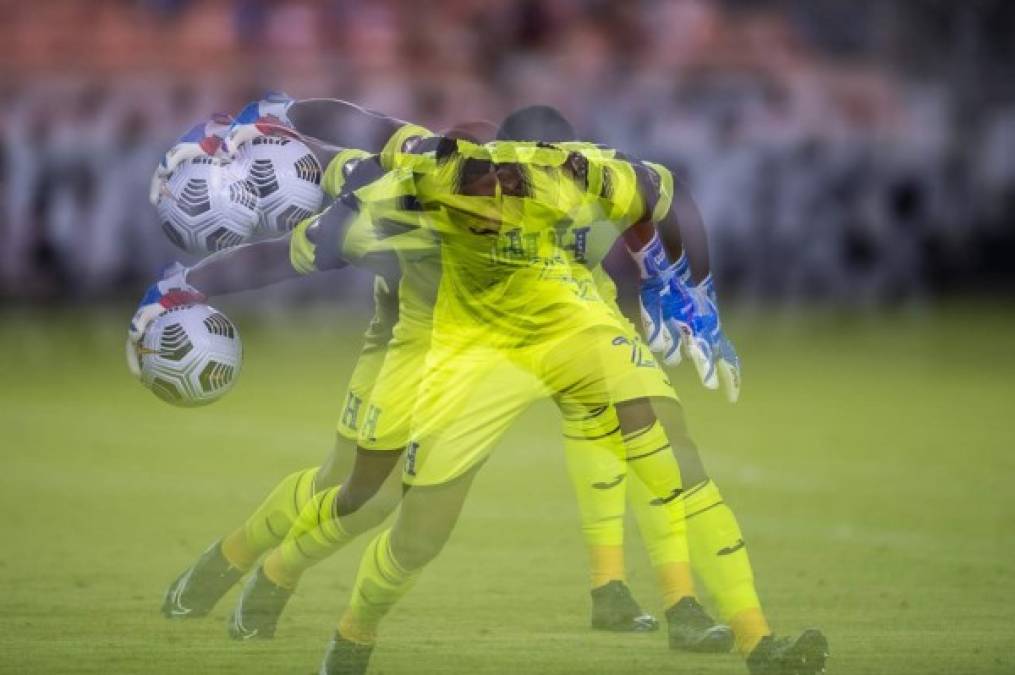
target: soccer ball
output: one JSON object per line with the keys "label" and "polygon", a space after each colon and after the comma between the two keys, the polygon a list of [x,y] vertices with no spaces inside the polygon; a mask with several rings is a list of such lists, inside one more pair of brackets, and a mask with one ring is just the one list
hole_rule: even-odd
{"label": "soccer ball", "polygon": [[174,244],[188,253],[201,256],[245,242],[252,237],[258,224],[257,197],[253,187],[247,182],[239,166],[225,160],[208,157],[199,157],[182,162],[169,177],[165,188],[156,205],[163,231]]}
{"label": "soccer ball", "polygon": [[242,344],[236,327],[224,314],[207,305],[197,304],[172,308],[153,320],[144,333],[139,351],[141,381],[161,399],[174,405],[185,407],[194,407],[208,404],[220,398],[233,387],[242,363]]}
{"label": "soccer ball", "polygon": [[298,140],[282,136],[259,136],[241,145],[237,149],[234,161],[257,194],[260,213],[260,230],[267,234],[283,234],[289,232],[301,221],[317,213],[321,208],[324,196],[321,186],[322,172],[320,164],[308,146]]}

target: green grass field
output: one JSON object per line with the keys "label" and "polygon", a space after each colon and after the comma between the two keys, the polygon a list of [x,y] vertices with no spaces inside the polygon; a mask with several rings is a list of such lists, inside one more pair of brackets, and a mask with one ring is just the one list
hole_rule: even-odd
{"label": "green grass field", "polygon": [[[695,384],[689,365],[675,377],[708,466],[741,519],[769,616],[780,631],[820,625],[831,639],[830,673],[916,674],[1015,673],[1015,430],[1014,308],[974,308],[868,318],[796,317],[769,326],[752,318],[734,322],[732,331],[746,364],[744,398],[733,408]],[[224,622],[235,592],[206,620],[171,624],[157,614],[163,588],[203,547],[242,520],[283,474],[319,461],[330,446],[339,399],[358,347],[363,318],[322,314],[239,320],[248,358],[238,388],[209,409],[179,410],[163,404],[129,378],[121,352],[127,308],[90,313],[8,312],[0,316],[0,508],[3,514],[3,554],[0,558],[0,673],[308,674],[315,668],[347,596],[365,538],[307,574],[270,644],[234,644],[226,638]],[[512,430],[482,473],[451,544],[385,624],[372,673],[746,673],[737,657],[691,656],[667,651],[664,635],[603,635],[587,630],[586,562],[552,406],[538,404]],[[630,582],[646,608],[661,613],[645,554],[633,533],[629,545]]]}

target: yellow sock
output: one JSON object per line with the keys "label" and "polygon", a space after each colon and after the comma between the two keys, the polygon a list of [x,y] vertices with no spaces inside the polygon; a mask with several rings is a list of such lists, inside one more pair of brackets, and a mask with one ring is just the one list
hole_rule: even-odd
{"label": "yellow sock", "polygon": [[232,566],[245,572],[252,568],[262,553],[248,545],[244,529],[241,527],[231,533],[224,538],[221,545],[222,554]]}
{"label": "yellow sock", "polygon": [[684,597],[694,596],[694,587],[690,564],[686,562],[669,562],[654,567],[665,608],[671,607]]}
{"label": "yellow sock", "polygon": [[345,639],[358,644],[365,645],[373,644],[376,640],[376,627],[372,626],[368,628],[363,626],[358,622],[357,617],[347,609],[343,614],[338,623],[338,633]]}
{"label": "yellow sock", "polygon": [[593,545],[588,547],[591,567],[591,588],[593,589],[601,587],[614,580],[625,581],[624,551],[623,546],[611,546]]}
{"label": "yellow sock", "polygon": [[284,588],[294,589],[302,573],[340,548],[353,538],[344,531],[335,510],[335,500],[341,486],[337,486],[315,494],[304,507],[281,544],[265,558],[264,571],[267,577]]}
{"label": "yellow sock", "polygon": [[683,597],[696,595],[690,567],[690,555],[687,538],[687,526],[680,471],[662,426],[655,421],[649,428],[625,435],[624,440],[629,466],[628,494],[654,568],[666,606],[670,607]]}
{"label": "yellow sock", "polygon": [[764,636],[772,634],[770,628],[760,608],[747,608],[729,619],[729,623],[735,634],[737,651],[744,657],[748,656]]}
{"label": "yellow sock", "polygon": [[693,579],[688,561],[688,546],[684,529],[672,526],[670,512],[652,504],[654,497],[640,480],[636,478],[629,482],[627,491],[629,500],[651,563],[653,567],[665,607],[671,607],[683,597],[693,594]]}
{"label": "yellow sock", "polygon": [[303,507],[313,494],[317,467],[296,472],[283,479],[242,526],[225,537],[221,546],[224,557],[235,567],[245,571],[251,568],[262,554],[280,543],[284,538]]}
{"label": "yellow sock", "polygon": [[734,630],[738,648],[743,653],[749,653],[761,638],[770,633],[754,584],[753,572],[740,528],[732,511],[725,503],[716,485],[710,480],[690,489],[685,497],[688,534],[693,569],[717,605],[720,619],[729,623]]}
{"label": "yellow sock", "polygon": [[625,579],[624,552],[623,548],[626,480],[627,468],[624,461],[624,448],[615,411],[611,405],[591,410],[582,406],[562,403],[564,446],[568,472],[575,491],[581,516],[582,532],[590,558],[591,588],[595,589],[611,581]]}
{"label": "yellow sock", "polygon": [[342,637],[367,645],[375,641],[379,623],[395,604],[413,587],[419,571],[406,570],[394,557],[391,550],[391,529],[381,532],[367,547],[362,558],[348,608],[339,622],[338,629]]}

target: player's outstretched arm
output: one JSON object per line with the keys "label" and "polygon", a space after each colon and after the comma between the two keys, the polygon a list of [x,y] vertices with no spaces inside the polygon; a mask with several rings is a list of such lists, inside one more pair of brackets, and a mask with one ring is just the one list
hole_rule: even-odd
{"label": "player's outstretched arm", "polygon": [[[210,255],[186,271],[182,281],[193,290],[207,297],[256,289],[298,277],[302,274],[294,269],[290,261],[290,234],[277,238],[233,247]],[[234,274],[235,270],[242,270],[244,274]]]}
{"label": "player's outstretched arm", "polygon": [[340,99],[320,98],[295,100],[280,92],[269,92],[262,99],[248,103],[237,115],[226,136],[227,152],[258,136],[278,134],[296,136],[313,148],[324,164],[335,153],[346,148],[358,148],[374,153],[379,152],[397,131],[406,126],[406,122]]}
{"label": "player's outstretched arm", "polygon": [[667,252],[672,260],[678,260],[683,256],[687,261],[689,269],[690,279],[697,283],[710,274],[710,264],[707,234],[700,211],[686,184],[673,178],[672,201],[669,209],[657,225],[657,229]]}
{"label": "player's outstretched arm", "polygon": [[374,153],[380,152],[389,138],[407,123],[405,122],[339,99],[304,99],[292,103],[288,110],[288,118],[294,127],[300,134],[338,146],[359,148]]}
{"label": "player's outstretched arm", "polygon": [[659,227],[664,243],[679,236],[681,252],[676,258],[679,272],[675,280],[692,301],[693,314],[685,351],[694,363],[702,382],[709,388],[720,388],[731,402],[738,400],[740,388],[740,361],[732,343],[723,331],[719,317],[716,292],[711,273],[707,234],[701,214],[686,184],[673,180],[673,199],[666,217],[661,220]]}
{"label": "player's outstretched arm", "polygon": [[662,353],[664,361],[672,365],[680,362],[682,353],[691,359],[703,384],[710,389],[721,388],[730,402],[738,400],[740,385],[740,363],[734,347],[721,328],[714,285],[711,277],[706,231],[699,211],[686,186],[676,181],[666,167],[646,163],[638,169],[639,188],[644,200],[645,217],[625,233],[625,240],[641,274],[640,301],[643,321],[650,349]]}
{"label": "player's outstretched arm", "polygon": [[161,278],[147,289],[129,325],[127,345],[127,357],[133,373],[137,376],[137,349],[149,324],[161,314],[175,307],[204,302],[211,296],[256,289],[321,270],[341,268],[347,264],[339,249],[344,229],[356,212],[337,201],[321,215],[305,220],[289,235],[224,250],[209,256],[190,269],[176,263],[165,270]]}
{"label": "player's outstretched arm", "polygon": [[[191,269],[176,262],[164,270],[162,277],[146,290],[130,322],[126,347],[128,364],[134,376],[140,376],[138,354],[138,349],[148,325],[161,314],[175,307],[205,302],[209,296],[254,289],[299,276],[289,261],[289,236],[231,248],[209,256]],[[246,272],[241,275],[233,274],[238,268]]]}

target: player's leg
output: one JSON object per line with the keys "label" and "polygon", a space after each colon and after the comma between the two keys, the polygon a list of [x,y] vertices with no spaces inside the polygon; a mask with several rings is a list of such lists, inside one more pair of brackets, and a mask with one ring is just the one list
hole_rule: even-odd
{"label": "player's leg", "polygon": [[[317,488],[318,467],[311,467],[293,473],[285,477],[242,525],[209,546],[169,587],[163,599],[162,614],[168,618],[197,618],[207,615],[222,596],[251,569],[263,553],[280,543],[298,517],[301,509],[311,500]],[[338,462],[329,458],[336,455],[344,457],[354,454],[354,443],[339,435],[326,463],[336,466]]]}
{"label": "player's leg", "polygon": [[336,442],[322,465],[301,470],[286,476],[248,518],[244,523],[208,547],[197,560],[174,580],[163,598],[162,613],[169,618],[192,618],[205,616],[231,587],[252,567],[263,554],[281,542],[316,492],[335,486],[348,471],[354,457],[359,424],[364,415],[364,401],[368,399],[376,377],[385,359],[385,350],[367,342],[354,370],[337,427]]}
{"label": "player's leg", "polygon": [[413,415],[415,430],[403,464],[403,477],[408,488],[393,527],[377,536],[365,550],[349,605],[326,652],[321,674],[364,672],[380,622],[402,596],[410,590],[421,569],[441,551],[455,525],[474,475],[498,439],[541,389],[532,376],[520,371],[494,350],[478,346],[463,352],[438,353],[433,357],[420,390],[420,399]]}
{"label": "player's leg", "polygon": [[428,335],[409,340],[396,338],[389,344],[382,366],[376,376],[370,397],[357,405],[356,414],[343,416],[355,418],[358,437],[354,463],[348,478],[341,484],[317,492],[303,508],[295,523],[278,546],[267,555],[262,566],[246,586],[230,620],[229,631],[234,638],[270,638],[287,601],[305,571],[341,548],[360,534],[376,527],[396,508],[401,495],[400,483],[394,470],[408,441],[412,416],[429,346]]}
{"label": "player's leg", "polygon": [[339,487],[334,487],[315,495],[281,545],[266,557],[264,568],[267,576],[279,586],[292,590],[304,571],[343,546],[354,537],[380,524],[396,507],[401,495],[400,483],[394,470],[409,440],[412,416],[426,364],[426,356],[429,350],[429,335],[407,338],[397,337],[390,342],[383,365],[377,374],[369,400],[364,402],[359,416],[355,462],[348,479]]}
{"label": "player's leg", "polygon": [[705,611],[698,599],[692,576],[687,535],[686,505],[681,498],[687,484],[697,477],[693,465],[684,470],[684,464],[679,462],[675,447],[680,442],[667,431],[655,416],[648,398],[617,401],[616,408],[625,444],[633,497],[648,501],[643,506],[659,511],[659,517],[668,522],[669,561],[664,571],[664,594],[669,602],[666,613],[670,646],[676,649],[706,652],[728,652],[732,646],[733,632],[726,626],[716,623]]}
{"label": "player's leg", "polygon": [[410,591],[423,568],[439,554],[453,530],[478,467],[473,467],[464,474],[443,485],[413,487],[408,489],[394,525],[376,536],[364,551],[348,607],[339,620],[335,634],[327,648],[320,672],[326,675],[365,672],[371,651],[376,640],[379,624],[401,598]]}
{"label": "player's leg", "polygon": [[378,451],[356,448],[353,469],[343,484],[317,492],[304,508],[285,538],[265,559],[263,567],[265,573],[274,583],[290,590],[294,589],[303,573],[316,564],[341,548],[358,535],[379,525],[397,506],[400,496],[396,470],[403,450]]}
{"label": "player's leg", "polygon": [[[696,446],[689,434],[682,408],[674,399],[654,398],[633,403],[643,409],[648,405],[654,418],[664,427],[681,470],[685,472],[685,488],[677,500],[683,504],[691,560],[694,571],[717,606],[720,618],[730,623],[735,635],[738,650],[746,656],[770,630],[761,608],[745,543],[733,512],[723,500],[715,483],[706,472]],[[641,499],[642,511],[649,509]]]}
{"label": "player's leg", "polygon": [[582,530],[590,560],[592,609],[591,624],[595,629],[617,631],[649,631],[658,629],[658,622],[639,607],[626,584],[624,560],[624,527],[626,484],[626,467],[618,420],[612,406],[606,405],[590,410],[562,396],[555,398],[561,413],[565,455],[569,476],[575,490],[581,516]]}
{"label": "player's leg", "polygon": [[548,385],[591,410],[612,402],[616,411],[629,481],[639,481],[651,507],[659,511],[666,522],[670,545],[665,581],[669,597],[675,601],[667,609],[671,646],[694,651],[729,651],[734,636],[728,627],[716,624],[706,613],[696,598],[687,543],[684,503],[679,499],[685,482],[701,470],[690,461],[685,475],[663,426],[655,416],[648,398],[653,396],[674,398],[673,391],[658,364],[639,340],[617,324],[605,324],[568,339],[547,352],[542,358],[542,371]]}
{"label": "player's leg", "polygon": [[353,467],[348,477],[342,484],[318,492],[309,500],[279,546],[272,550],[244,587],[228,623],[229,635],[235,639],[269,639],[274,636],[278,621],[302,574],[312,566],[336,552],[359,535],[380,524],[397,506],[400,495],[400,486],[395,469],[401,455],[400,451],[376,452],[357,449]]}
{"label": "player's leg", "polygon": [[[592,572],[593,626],[618,630],[645,630],[646,617],[623,584],[624,574],[623,522],[627,503],[631,505],[666,608],[672,607],[680,601],[686,589],[685,537],[672,528],[666,512],[651,505],[652,497],[642,482],[636,478],[629,480],[623,442],[615,409],[611,406],[590,411],[584,415],[572,406],[561,406],[564,418],[565,454],[581,511],[583,531],[589,551]],[[692,571],[698,558],[692,545],[690,553]]]}
{"label": "player's leg", "polygon": [[[632,417],[637,427],[649,414],[663,428],[682,475],[685,487],[673,502],[681,504],[693,570],[718,607],[720,618],[732,627],[737,650],[746,660],[751,671],[758,673],[815,673],[823,669],[828,646],[820,631],[808,630],[794,639],[777,639],[773,636],[761,607],[745,542],[733,512],[723,499],[715,483],[706,472],[696,446],[689,435],[682,407],[673,397],[652,397],[618,404],[618,414],[623,425]],[[693,621],[695,613],[679,603],[667,613],[671,628],[671,641],[674,637],[674,626]],[[652,507],[659,493],[650,478],[642,481]],[[677,630],[676,647],[683,643]]]}

